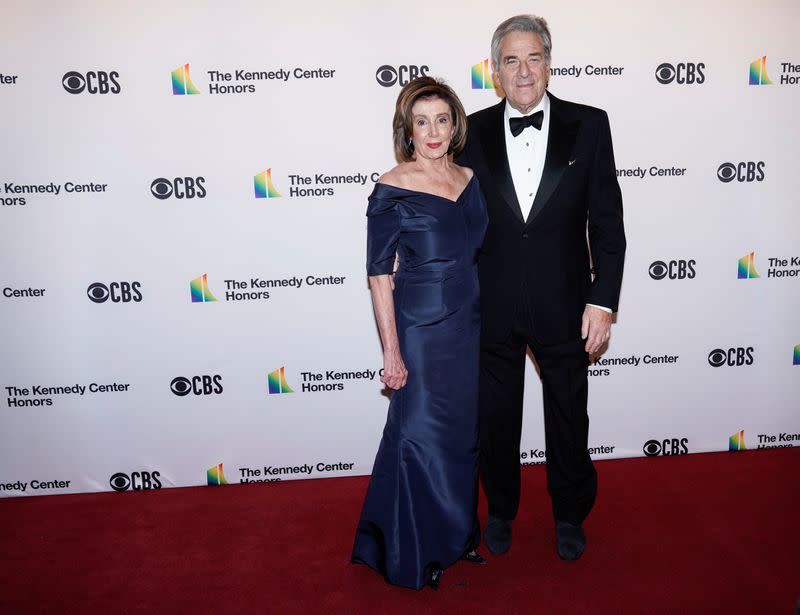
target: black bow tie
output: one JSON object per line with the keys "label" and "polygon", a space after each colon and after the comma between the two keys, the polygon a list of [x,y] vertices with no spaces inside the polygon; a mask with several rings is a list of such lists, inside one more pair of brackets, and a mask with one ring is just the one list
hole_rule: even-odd
{"label": "black bow tie", "polygon": [[516,137],[523,132],[526,127],[531,126],[540,131],[543,121],[544,112],[541,110],[531,115],[522,117],[515,117],[509,119],[510,130],[513,136]]}

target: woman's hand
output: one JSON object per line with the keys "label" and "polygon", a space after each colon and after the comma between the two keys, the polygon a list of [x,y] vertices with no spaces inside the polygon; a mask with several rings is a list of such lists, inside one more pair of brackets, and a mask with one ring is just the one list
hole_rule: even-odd
{"label": "woman's hand", "polygon": [[383,375],[380,377],[380,381],[390,388],[396,390],[401,388],[406,385],[408,373],[401,356],[399,350],[384,351],[384,366]]}

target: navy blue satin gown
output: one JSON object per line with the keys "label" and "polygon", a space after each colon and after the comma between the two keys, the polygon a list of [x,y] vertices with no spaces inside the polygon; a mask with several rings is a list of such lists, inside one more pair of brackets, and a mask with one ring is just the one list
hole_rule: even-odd
{"label": "navy blue satin gown", "polygon": [[395,277],[394,306],[401,353],[408,372],[407,385],[392,394],[386,425],[375,461],[356,535],[351,561],[369,565],[393,584],[419,589],[427,584],[433,571],[446,568],[478,544],[477,495],[479,342],[479,291],[475,258],[487,226],[486,206],[477,178],[473,176],[457,200],[377,183],[368,204],[367,268],[369,276],[391,273],[397,251],[401,265]]}

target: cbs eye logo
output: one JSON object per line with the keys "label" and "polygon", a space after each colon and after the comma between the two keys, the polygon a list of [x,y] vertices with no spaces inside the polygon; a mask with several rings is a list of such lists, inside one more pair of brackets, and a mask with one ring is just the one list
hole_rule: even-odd
{"label": "cbs eye logo", "polygon": [[751,182],[756,181],[760,182],[764,180],[765,175],[764,171],[765,161],[744,161],[736,163],[727,162],[723,163],[718,167],[717,174],[718,179],[724,183],[729,183],[735,180],[739,182]]}
{"label": "cbs eye logo", "polygon": [[717,175],[719,180],[725,183],[728,183],[734,180],[736,176],[736,166],[731,163],[722,163],[718,168]]}
{"label": "cbs eye logo", "polygon": [[159,489],[163,486],[160,480],[160,472],[156,471],[152,472],[143,471],[141,472],[133,472],[129,475],[121,472],[116,473],[111,476],[109,482],[112,489],[119,492],[130,490],[142,490]]}
{"label": "cbs eye logo", "polygon": [[87,295],[90,300],[95,303],[104,303],[110,299],[114,303],[142,302],[141,285],[138,281],[134,282],[113,282],[107,285],[103,283],[91,283],[87,289]]}
{"label": "cbs eye logo", "polygon": [[204,186],[205,178],[201,176],[196,177],[177,177],[171,180],[161,177],[152,181],[150,186],[151,194],[156,198],[160,200],[164,200],[173,196],[177,199],[181,199],[204,198],[207,193]]}
{"label": "cbs eye logo", "polygon": [[655,76],[658,82],[665,85],[674,82],[680,84],[702,84],[706,80],[703,71],[705,67],[704,63],[681,62],[675,65],[668,63],[663,63],[658,66],[655,71]]}
{"label": "cbs eye logo", "polygon": [[71,94],[80,94],[84,92],[91,94],[118,94],[122,90],[118,80],[120,74],[116,71],[107,72],[103,71],[89,71],[84,74],[76,71],[69,71],[62,76],[62,85],[67,92]]}
{"label": "cbs eye logo", "polygon": [[190,378],[182,377],[177,377],[172,380],[170,384],[170,388],[173,394],[177,396],[184,397],[191,393],[195,395],[203,395],[220,394],[223,392],[222,379],[222,375],[203,375]]}
{"label": "cbs eye logo", "polygon": [[736,367],[754,364],[754,347],[733,347],[728,349],[724,349],[718,348],[711,351],[708,356],[708,363],[713,367],[718,368],[724,366]]}
{"label": "cbs eye logo", "polygon": [[649,273],[650,277],[656,280],[660,280],[667,276],[668,270],[667,264],[662,261],[657,261],[652,263],[649,269]]}
{"label": "cbs eye logo", "polygon": [[643,451],[646,456],[658,456],[661,452],[661,443],[656,440],[650,440],[645,443],[643,447]]}
{"label": "cbs eye logo", "polygon": [[376,79],[379,84],[385,87],[392,87],[397,81],[397,71],[392,66],[384,65],[378,68],[376,72]]}
{"label": "cbs eye logo", "polygon": [[382,65],[376,71],[375,77],[377,82],[384,87],[391,87],[397,84],[402,86],[414,79],[418,77],[427,75],[429,67],[425,65],[420,66],[414,65],[401,65],[396,68],[390,65]]}
{"label": "cbs eye logo", "polygon": [[643,446],[643,451],[645,455],[649,457],[661,455],[669,456],[676,455],[688,454],[688,438],[667,438],[660,441],[655,439],[646,441]]}
{"label": "cbs eye logo", "polygon": [[123,491],[127,490],[130,486],[131,482],[129,476],[123,473],[116,473],[110,477],[110,486],[116,491]]}
{"label": "cbs eye logo", "polygon": [[665,278],[673,279],[693,279],[696,274],[695,268],[696,262],[693,258],[692,260],[671,260],[667,262],[661,261],[656,261],[651,264],[648,271],[651,278],[655,280],[661,280]]}

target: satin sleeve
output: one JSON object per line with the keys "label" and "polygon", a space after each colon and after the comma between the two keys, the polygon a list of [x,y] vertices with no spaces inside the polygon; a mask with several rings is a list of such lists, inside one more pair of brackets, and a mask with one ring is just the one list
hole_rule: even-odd
{"label": "satin sleeve", "polygon": [[373,196],[368,199],[367,216],[368,220],[367,231],[367,275],[383,275],[392,273],[400,234],[400,218],[397,203],[393,200]]}

